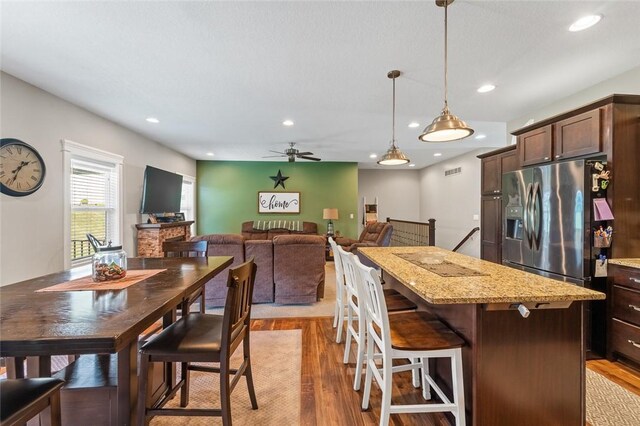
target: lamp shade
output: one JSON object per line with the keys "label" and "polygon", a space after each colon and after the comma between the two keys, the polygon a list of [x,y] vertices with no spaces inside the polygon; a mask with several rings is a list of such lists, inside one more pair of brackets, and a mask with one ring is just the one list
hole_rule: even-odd
{"label": "lamp shade", "polygon": [[326,208],[324,209],[323,210],[323,219],[328,220],[337,220],[339,217],[337,208]]}
{"label": "lamp shade", "polygon": [[394,144],[383,156],[377,163],[381,165],[400,165],[405,164],[410,162],[409,158],[398,148]]}
{"label": "lamp shade", "polygon": [[439,116],[435,118],[431,124],[425,128],[419,139],[424,142],[446,142],[458,140],[465,138],[473,134],[474,130],[469,127],[466,123],[453,114],[446,107]]}

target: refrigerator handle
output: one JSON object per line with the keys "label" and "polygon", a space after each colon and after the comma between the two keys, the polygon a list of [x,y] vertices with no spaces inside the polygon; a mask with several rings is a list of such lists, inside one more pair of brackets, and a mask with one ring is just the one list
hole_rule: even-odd
{"label": "refrigerator handle", "polygon": [[540,247],[541,234],[542,222],[542,202],[541,198],[540,185],[539,183],[535,183],[533,187],[532,197],[533,207],[532,221],[533,225],[532,234],[533,245],[537,251]]}
{"label": "refrigerator handle", "polygon": [[531,250],[532,246],[531,218],[532,187],[531,183],[528,183],[526,190],[524,212],[524,219],[523,221],[524,231],[527,243],[527,247]]}

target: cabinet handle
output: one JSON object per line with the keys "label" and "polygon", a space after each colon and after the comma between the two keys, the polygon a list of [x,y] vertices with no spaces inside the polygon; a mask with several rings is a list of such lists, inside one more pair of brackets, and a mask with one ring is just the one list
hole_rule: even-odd
{"label": "cabinet handle", "polygon": [[547,157],[542,158],[545,160],[549,160],[551,158]]}
{"label": "cabinet handle", "polygon": [[498,196],[495,196],[492,198],[496,200],[502,198]]}
{"label": "cabinet handle", "polygon": [[640,311],[640,307],[633,305],[628,305],[629,307],[630,308],[636,311]]}
{"label": "cabinet handle", "polygon": [[555,158],[559,158],[563,157],[559,154],[555,156]]}
{"label": "cabinet handle", "polygon": [[496,193],[500,193],[502,191],[500,190],[495,190],[492,192]]}
{"label": "cabinet handle", "polygon": [[628,342],[629,343],[630,343],[635,347],[640,349],[640,344],[634,341],[629,339]]}
{"label": "cabinet handle", "polygon": [[633,282],[637,284],[640,284],[640,279],[631,277],[629,279]]}

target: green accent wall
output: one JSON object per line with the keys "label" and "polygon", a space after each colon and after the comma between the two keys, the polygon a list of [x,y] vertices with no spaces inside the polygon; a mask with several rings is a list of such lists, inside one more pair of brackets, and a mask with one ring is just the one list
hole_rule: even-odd
{"label": "green accent wall", "polygon": [[[199,235],[218,233],[240,233],[242,222],[253,220],[293,220],[317,222],[320,235],[326,233],[326,220],[322,219],[322,208],[338,208],[339,219],[334,221],[334,227],[341,235],[352,238],[357,238],[358,224],[358,176],[357,163],[333,162],[253,162],[231,161],[197,161],[197,231]],[[300,214],[258,214],[258,191],[285,192],[300,192]],[[284,176],[290,177],[285,182],[286,189],[279,188],[273,189],[274,181],[269,178],[276,175],[279,169]]]}

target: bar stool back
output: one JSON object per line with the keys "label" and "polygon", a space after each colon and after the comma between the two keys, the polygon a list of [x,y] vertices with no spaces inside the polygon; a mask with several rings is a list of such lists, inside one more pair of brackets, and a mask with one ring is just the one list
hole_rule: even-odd
{"label": "bar stool back", "polygon": [[[380,426],[389,425],[389,415],[396,413],[416,413],[451,412],[456,420],[456,425],[465,425],[465,411],[461,348],[464,344],[463,340],[439,321],[433,320],[432,316],[417,312],[389,316],[380,280],[375,270],[362,264],[356,257],[353,261],[360,273],[367,332],[367,364],[362,409],[368,410],[372,379],[375,378],[382,392]],[[430,398],[430,387],[436,392],[442,403],[401,405],[391,404],[392,378],[393,372],[405,371],[414,368],[410,365],[393,366],[393,359],[419,359],[422,366],[421,376],[424,398]],[[453,396],[451,401],[429,375],[426,367],[430,358],[451,358],[451,363]],[[382,369],[375,361],[382,359]]]}
{"label": "bar stool back", "polygon": [[334,263],[336,275],[336,302],[334,312],[334,318],[333,327],[337,328],[336,335],[336,343],[341,343],[342,339],[344,321],[346,320],[345,316],[346,304],[344,303],[346,290],[345,287],[344,271],[341,257],[338,252],[338,245],[332,237],[328,237],[328,241],[334,254]]}

